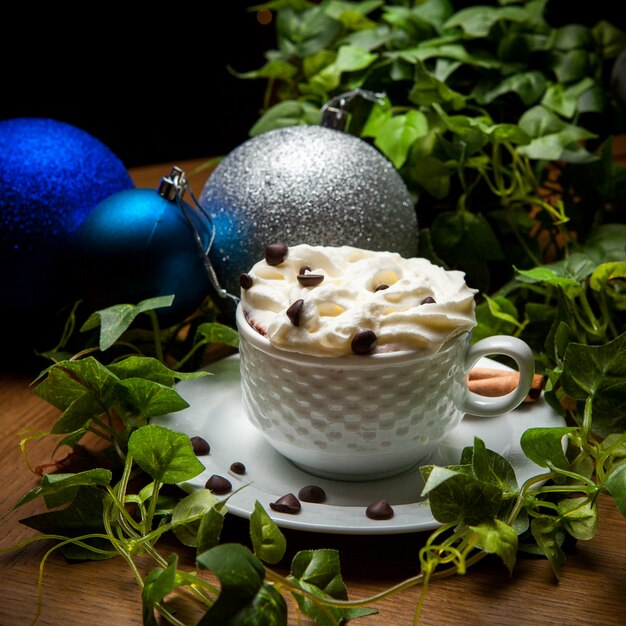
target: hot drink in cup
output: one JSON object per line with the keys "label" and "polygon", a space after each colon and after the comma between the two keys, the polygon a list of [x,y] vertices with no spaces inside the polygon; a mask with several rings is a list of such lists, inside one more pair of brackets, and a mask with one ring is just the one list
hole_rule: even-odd
{"label": "hot drink in cup", "polygon": [[[277,244],[267,247],[266,257],[241,277],[241,299],[236,315],[240,338],[242,391],[245,414],[274,448],[301,468],[316,475],[343,480],[368,480],[394,475],[425,461],[442,439],[459,424],[465,412],[480,416],[498,415],[514,409],[526,397],[534,371],[532,352],[522,340],[507,336],[490,337],[471,345],[471,332],[475,325],[475,291],[467,286],[462,272],[445,270],[421,258],[405,259],[394,253],[369,251],[350,247],[293,246]],[[467,373],[480,358],[496,354],[508,355],[517,363],[521,380],[516,390],[502,397],[481,397],[467,390]]]}

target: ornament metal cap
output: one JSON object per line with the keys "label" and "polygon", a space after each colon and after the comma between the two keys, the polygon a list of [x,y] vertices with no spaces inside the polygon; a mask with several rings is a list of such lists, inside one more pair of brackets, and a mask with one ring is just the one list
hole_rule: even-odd
{"label": "ornament metal cap", "polygon": [[162,177],[157,191],[160,196],[169,200],[175,200],[180,193],[181,199],[187,186],[187,184],[184,171],[181,168],[174,166],[167,177]]}
{"label": "ornament metal cap", "polygon": [[349,112],[346,108],[354,98],[360,97],[371,102],[383,104],[384,94],[358,88],[338,95],[329,100],[321,109],[322,117],[321,122],[321,126],[337,130],[344,131],[347,125],[349,117]]}
{"label": "ornament metal cap", "polygon": [[321,125],[328,128],[344,131],[347,124],[348,118],[348,112],[339,108],[329,106],[324,108],[322,111]]}

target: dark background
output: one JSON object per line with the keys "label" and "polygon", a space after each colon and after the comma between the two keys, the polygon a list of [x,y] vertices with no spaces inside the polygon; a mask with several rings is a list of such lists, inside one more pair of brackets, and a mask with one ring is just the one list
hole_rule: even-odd
{"label": "dark background", "polygon": [[265,86],[264,80],[244,80],[231,75],[228,66],[241,73],[263,66],[265,50],[274,47],[274,23],[263,27],[246,7],[253,3],[235,0],[207,1],[201,4],[175,3],[168,9],[157,9],[155,3],[141,5],[127,0],[126,4],[84,3],[85,8],[72,11],[55,8],[21,8],[13,20],[3,19],[0,119],[19,117],[47,117],[71,123],[103,141],[128,166],[223,155],[247,138],[249,129],[259,117]]}
{"label": "dark background", "polygon": [[[0,119],[29,116],[48,117],[72,123],[103,141],[128,166],[224,155],[245,140],[262,107],[265,81],[236,79],[227,67],[243,73],[263,66],[265,51],[275,47],[275,23],[263,27],[249,7],[257,3],[240,0],[207,0],[201,4],[180,2],[165,9],[156,9],[156,3],[118,2],[87,3],[74,10],[60,8],[60,2],[43,8],[24,3],[21,7],[13,5],[3,19],[0,103]],[[624,28],[621,1],[607,0],[588,2],[549,0],[548,19],[555,26],[576,21],[592,26],[602,17]],[[495,0],[455,0],[454,7],[495,3]]]}

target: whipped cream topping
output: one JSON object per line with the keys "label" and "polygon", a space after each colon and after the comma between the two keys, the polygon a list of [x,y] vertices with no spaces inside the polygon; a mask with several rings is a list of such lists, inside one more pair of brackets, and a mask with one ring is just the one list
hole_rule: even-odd
{"label": "whipped cream topping", "polygon": [[463,272],[446,270],[422,258],[405,259],[396,253],[365,250],[347,246],[337,247],[311,246],[304,244],[288,248],[284,260],[273,254],[258,262],[242,278],[241,300],[244,313],[251,326],[266,336],[275,348],[317,356],[340,356],[354,353],[354,337],[375,334],[376,341],[372,351],[380,352],[412,349],[434,353],[448,340],[475,327],[475,290],[466,286]]}

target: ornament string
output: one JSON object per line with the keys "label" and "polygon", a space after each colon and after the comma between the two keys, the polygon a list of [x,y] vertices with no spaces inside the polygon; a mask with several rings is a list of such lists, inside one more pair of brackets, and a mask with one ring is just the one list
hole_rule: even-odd
{"label": "ornament string", "polygon": [[[209,257],[209,253],[215,240],[216,230],[209,214],[201,205],[192,191],[184,171],[180,167],[174,166],[167,177],[163,177],[158,189],[159,195],[170,200],[174,200],[184,216],[191,229],[197,246],[202,255],[206,272],[214,289],[221,298],[227,298],[233,300],[237,305],[239,298],[226,290],[221,285]],[[210,236],[208,244],[205,246],[198,230],[191,218],[183,199],[185,192],[188,192],[193,204],[205,219],[209,227]]]}

